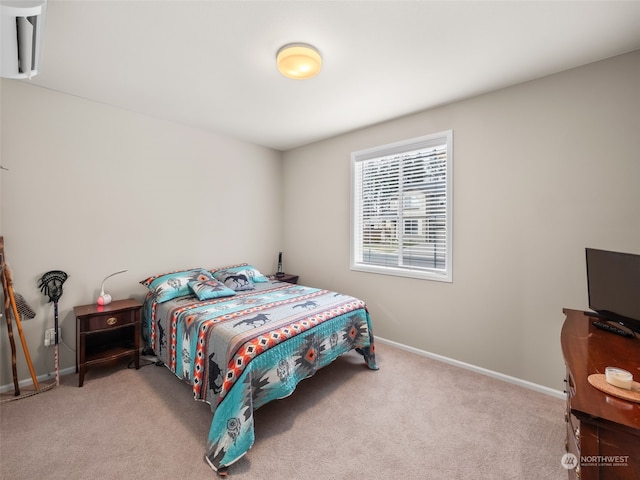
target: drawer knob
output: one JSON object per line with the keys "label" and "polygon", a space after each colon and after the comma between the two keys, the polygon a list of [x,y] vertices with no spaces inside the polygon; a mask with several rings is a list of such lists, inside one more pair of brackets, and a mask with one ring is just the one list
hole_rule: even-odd
{"label": "drawer knob", "polygon": [[116,324],[118,320],[117,319],[116,317],[111,317],[107,319],[107,325],[112,326]]}

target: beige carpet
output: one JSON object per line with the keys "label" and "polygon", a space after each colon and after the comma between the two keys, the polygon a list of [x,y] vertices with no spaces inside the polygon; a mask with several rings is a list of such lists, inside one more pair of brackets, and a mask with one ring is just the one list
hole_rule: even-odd
{"label": "beige carpet", "polygon": [[[368,371],[358,353],[349,353],[301,384],[291,397],[268,404],[256,413],[256,443],[246,456],[229,468],[229,479],[448,479],[566,479],[566,472],[559,463],[564,451],[563,401],[558,399],[385,345],[377,344],[378,371]],[[63,376],[61,386],[28,398],[0,404],[0,478],[7,480],[34,479],[218,479],[202,458],[211,417],[208,405],[192,400],[190,389],[164,367],[146,366],[137,371],[119,366],[89,369],[83,388],[77,388],[77,375]]]}

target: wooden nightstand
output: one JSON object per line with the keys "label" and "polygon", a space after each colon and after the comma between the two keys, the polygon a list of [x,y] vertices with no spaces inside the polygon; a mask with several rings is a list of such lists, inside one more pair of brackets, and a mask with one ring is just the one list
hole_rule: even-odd
{"label": "wooden nightstand", "polygon": [[291,274],[285,273],[284,275],[279,277],[275,274],[269,276],[270,279],[277,280],[283,282],[291,283],[293,284],[297,284],[299,276]]}
{"label": "wooden nightstand", "polygon": [[132,299],[114,301],[104,307],[96,304],[73,307],[76,318],[77,347],[76,362],[76,370],[79,374],[79,387],[83,386],[85,373],[88,367],[107,362],[130,355],[134,357],[136,370],[140,368],[139,356],[140,348],[140,312],[142,305],[139,301]]}

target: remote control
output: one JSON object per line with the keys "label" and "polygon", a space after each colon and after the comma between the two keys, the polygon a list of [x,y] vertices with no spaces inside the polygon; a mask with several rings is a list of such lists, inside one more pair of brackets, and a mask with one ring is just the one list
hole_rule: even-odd
{"label": "remote control", "polygon": [[620,328],[615,327],[607,323],[597,321],[593,321],[592,324],[596,327],[603,330],[620,335],[626,337],[633,337],[632,333],[627,331]]}

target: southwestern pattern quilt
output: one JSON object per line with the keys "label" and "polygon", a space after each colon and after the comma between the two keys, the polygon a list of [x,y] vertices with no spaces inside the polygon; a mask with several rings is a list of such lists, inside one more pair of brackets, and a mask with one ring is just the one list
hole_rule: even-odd
{"label": "southwestern pattern quilt", "polygon": [[270,401],[291,395],[298,383],[346,352],[354,349],[362,354],[368,367],[376,371],[373,334],[369,315],[363,300],[326,290],[275,281],[255,284],[254,290],[239,291],[232,296],[201,301],[194,295],[187,295],[158,304],[153,294],[148,295],[143,308],[143,331],[146,340],[160,360],[176,375],[192,386],[194,399],[210,403],[213,417],[206,445],[205,459],[214,470],[221,472],[244,455],[254,443],[253,411]]}

